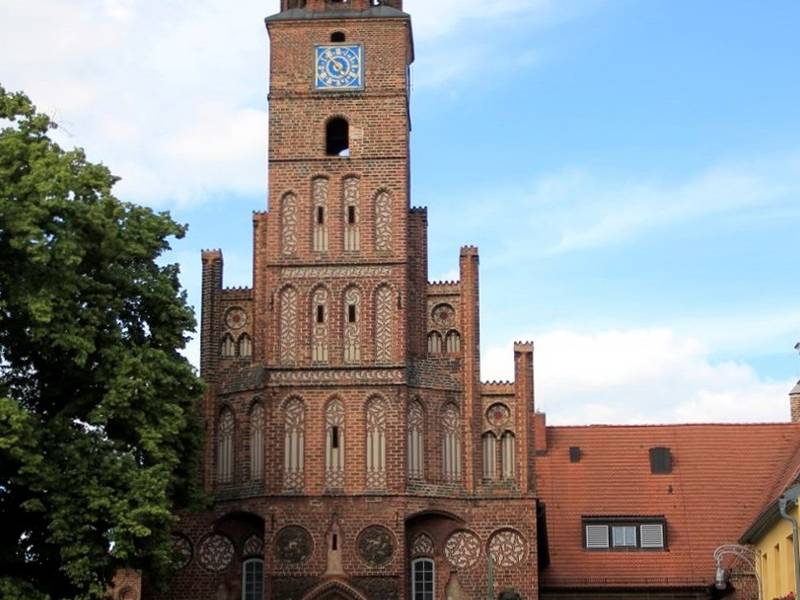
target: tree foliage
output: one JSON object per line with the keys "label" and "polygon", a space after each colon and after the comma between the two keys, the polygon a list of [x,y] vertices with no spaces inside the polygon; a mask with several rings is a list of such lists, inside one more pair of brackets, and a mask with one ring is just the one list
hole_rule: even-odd
{"label": "tree foliage", "polygon": [[181,238],[186,230],[166,214],[117,200],[111,192],[116,179],[105,166],[89,162],[81,149],[64,151],[49,136],[56,125],[21,93],[9,93],[0,86],[0,473],[0,596],[10,598],[92,598],[101,596],[116,568],[123,565],[144,569],[157,578],[168,573],[172,561],[170,535],[175,510],[200,498],[195,482],[200,439],[197,405],[203,389],[193,369],[179,353],[196,323],[178,282],[178,267],[156,262],[169,248],[169,238]]}

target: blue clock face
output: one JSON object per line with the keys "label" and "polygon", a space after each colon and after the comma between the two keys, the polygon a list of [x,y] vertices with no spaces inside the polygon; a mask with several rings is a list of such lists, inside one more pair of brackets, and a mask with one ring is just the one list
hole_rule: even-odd
{"label": "blue clock face", "polygon": [[359,90],[364,88],[363,73],[363,47],[357,43],[356,45],[328,45],[316,47],[316,90]]}

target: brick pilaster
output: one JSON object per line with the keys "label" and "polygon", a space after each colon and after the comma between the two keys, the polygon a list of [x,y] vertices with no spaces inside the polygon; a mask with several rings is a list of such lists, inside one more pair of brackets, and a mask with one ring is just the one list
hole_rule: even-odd
{"label": "brick pilaster", "polygon": [[535,483],[535,436],[534,432],[535,424],[533,356],[534,348],[533,342],[523,343],[519,342],[514,345],[516,425],[518,450],[517,459],[517,471],[519,475],[519,485],[521,491],[534,491]]}

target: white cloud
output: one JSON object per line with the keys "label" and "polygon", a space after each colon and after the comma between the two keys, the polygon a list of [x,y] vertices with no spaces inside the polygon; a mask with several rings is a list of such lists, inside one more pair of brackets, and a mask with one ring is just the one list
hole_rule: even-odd
{"label": "white cloud", "polygon": [[[548,415],[548,422],[554,424],[716,422],[755,422],[788,420],[788,395],[793,381],[772,381],[760,378],[751,366],[737,362],[715,362],[711,360],[709,348],[697,338],[677,335],[669,329],[648,329],[644,328],[590,333],[563,330],[547,332],[537,337],[535,351],[536,402]],[[489,348],[483,360],[483,379],[513,379],[512,351],[510,343],[500,347]]]}

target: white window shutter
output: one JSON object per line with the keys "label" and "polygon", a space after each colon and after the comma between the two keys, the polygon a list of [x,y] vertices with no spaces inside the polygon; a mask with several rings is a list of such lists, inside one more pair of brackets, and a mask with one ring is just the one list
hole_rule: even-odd
{"label": "white window shutter", "polygon": [[664,548],[664,537],[663,524],[645,524],[641,525],[640,530],[641,548]]}
{"label": "white window shutter", "polygon": [[586,549],[605,549],[609,547],[609,533],[607,525],[586,525]]}

